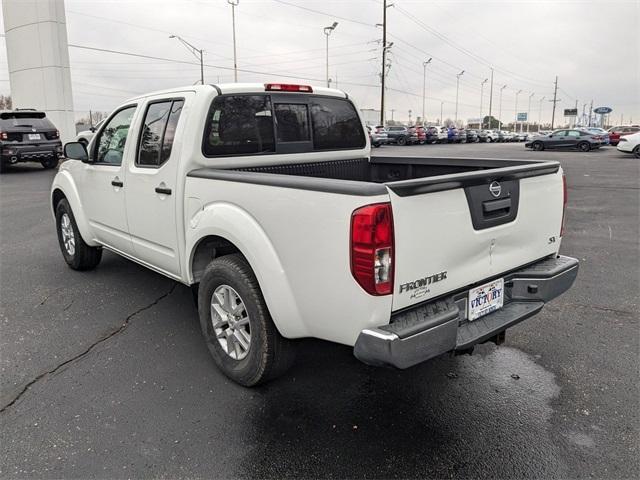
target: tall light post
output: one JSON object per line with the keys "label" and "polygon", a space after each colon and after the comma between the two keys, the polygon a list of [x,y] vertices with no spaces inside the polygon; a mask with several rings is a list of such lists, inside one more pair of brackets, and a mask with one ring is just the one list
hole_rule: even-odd
{"label": "tall light post", "polygon": [[428,64],[431,63],[432,59],[433,58],[429,58],[427,61],[423,62],[423,89],[422,110],[422,121],[424,126],[425,124],[425,118],[426,120],[425,113],[426,91],[426,69]]}
{"label": "tall light post", "polygon": [[233,47],[234,69],[234,81],[236,82],[238,81],[237,68],[237,61],[236,38],[235,14],[235,7],[239,5],[239,0],[226,0],[231,5],[232,9],[232,16],[233,38]]}
{"label": "tall light post", "polygon": [[522,94],[522,90],[518,90],[516,93],[515,102],[515,112],[514,127],[514,131],[518,130],[517,129],[518,119],[517,121],[518,105],[518,97],[521,92]]}
{"label": "tall light post", "polygon": [[531,104],[531,100],[535,94],[536,93],[531,93],[529,96],[528,106],[527,115],[527,133],[529,133],[530,129],[530,114]]}
{"label": "tall light post", "polygon": [[338,24],[338,22],[334,22],[331,26],[324,27],[323,31],[326,37],[326,80],[327,88],[331,87],[330,86],[329,69],[329,38],[332,32],[334,31]]}
{"label": "tall light post", "polygon": [[201,74],[200,79],[200,83],[204,86],[204,79],[203,50],[199,49],[188,42],[181,37],[177,35],[170,35],[169,38],[174,38],[181,42],[200,62],[200,72]]}
{"label": "tall light post", "polygon": [[541,128],[541,123],[542,109],[543,101],[544,101],[546,97],[544,95],[540,100],[539,115],[538,128],[538,132]]}
{"label": "tall light post", "polygon": [[440,118],[440,125],[444,126],[443,119],[443,109],[444,101],[441,101]]}
{"label": "tall light post", "polygon": [[458,74],[456,76],[457,80],[456,93],[456,97],[455,116],[454,123],[455,123],[457,127],[458,114],[458,110],[459,90],[459,83],[460,77],[466,72],[463,70]]}
{"label": "tall light post", "polygon": [[480,113],[479,130],[481,130],[483,125],[482,109],[483,105],[483,93],[484,85],[488,82],[488,78],[485,78],[481,83],[481,87],[480,106]]}
{"label": "tall light post", "polygon": [[[508,86],[505,84],[500,88],[499,105],[499,129],[500,131],[502,127],[501,116],[502,102],[502,98],[503,90]],[[491,126],[491,117],[489,120],[489,128],[488,126],[489,130]]]}

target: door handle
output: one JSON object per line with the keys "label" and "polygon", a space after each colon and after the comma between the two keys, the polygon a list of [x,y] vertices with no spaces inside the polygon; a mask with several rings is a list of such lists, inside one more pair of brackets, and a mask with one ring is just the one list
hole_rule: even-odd
{"label": "door handle", "polygon": [[115,179],[111,181],[111,185],[115,187],[123,187],[123,182],[117,179]]}
{"label": "door handle", "polygon": [[170,188],[160,187],[156,187],[155,190],[155,192],[159,194],[170,195],[172,194],[172,190]]}

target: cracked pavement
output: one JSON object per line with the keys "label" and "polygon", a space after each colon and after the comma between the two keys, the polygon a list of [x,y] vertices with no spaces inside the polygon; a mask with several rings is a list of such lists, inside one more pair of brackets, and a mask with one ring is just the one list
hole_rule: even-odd
{"label": "cracked pavement", "polygon": [[580,258],[581,270],[575,287],[536,317],[508,331],[505,346],[482,345],[473,356],[443,357],[405,371],[369,368],[356,361],[347,347],[309,340],[300,342],[299,360],[288,376],[252,391],[235,385],[217,371],[202,340],[190,289],[107,252],[94,272],[75,272],[68,269],[61,258],[47,202],[52,173],[35,166],[17,167],[0,179],[0,478],[248,478],[322,477],[333,478],[517,477],[522,478],[639,478],[639,440],[638,243],[639,161],[610,148],[595,152],[526,152],[521,144],[383,147],[376,154],[560,159],[568,176],[570,201],[563,253]]}

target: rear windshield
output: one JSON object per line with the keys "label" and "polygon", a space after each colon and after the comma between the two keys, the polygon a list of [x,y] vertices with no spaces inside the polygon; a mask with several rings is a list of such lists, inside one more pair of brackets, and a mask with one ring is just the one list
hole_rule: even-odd
{"label": "rear windshield", "polygon": [[41,129],[50,129],[54,130],[57,128],[45,117],[43,112],[3,112],[0,116],[0,128],[4,130],[23,127]]}
{"label": "rear windshield", "polygon": [[269,95],[223,95],[215,98],[209,112],[205,128],[203,143],[203,153],[207,156],[221,156],[278,153],[290,153],[292,144],[300,145],[295,152],[319,150],[358,149],[366,145],[364,131],[358,115],[352,103],[346,99],[308,96],[301,101],[299,96],[288,104],[286,95],[273,98]]}

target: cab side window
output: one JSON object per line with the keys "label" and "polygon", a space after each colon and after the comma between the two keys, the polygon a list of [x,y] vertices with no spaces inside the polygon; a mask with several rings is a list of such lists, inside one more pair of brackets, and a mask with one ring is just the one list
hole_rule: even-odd
{"label": "cab side window", "polygon": [[580,132],[578,131],[568,131],[567,134],[567,136],[572,137],[578,137],[580,136]]}
{"label": "cab side window", "polygon": [[97,163],[120,166],[121,164],[124,151],[132,118],[137,106],[130,106],[124,108],[115,114],[107,123],[101,131],[96,142],[95,153],[95,162]]}
{"label": "cab side window", "polygon": [[183,100],[168,100],[149,104],[146,111],[142,127],[139,143],[136,165],[144,167],[159,167],[169,159],[171,152],[176,128],[184,102]]}

